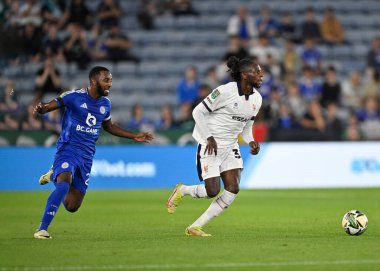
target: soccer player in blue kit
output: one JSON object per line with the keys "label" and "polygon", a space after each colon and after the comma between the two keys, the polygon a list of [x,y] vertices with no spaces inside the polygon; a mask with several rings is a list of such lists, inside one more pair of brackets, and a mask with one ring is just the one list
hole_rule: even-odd
{"label": "soccer player in blue kit", "polygon": [[59,97],[47,103],[40,103],[34,108],[34,112],[42,114],[64,107],[65,107],[65,112],[62,118],[62,131],[57,142],[57,148],[52,169],[40,178],[40,184],[44,184],[52,180],[55,185],[55,189],[48,198],[40,226],[33,236],[39,239],[50,239],[51,237],[47,230],[62,202],[68,212],[74,212],[78,210],[85,196],[88,185],[93,158],[95,151],[95,144],[98,138],[101,127],[112,135],[132,139],[138,142],[150,142],[153,138],[152,134],[148,133],[134,133],[121,128],[112,122],[110,113],[111,109],[111,101],[107,98],[112,84],[112,76],[109,70],[104,67],[97,66],[92,68],[89,74],[90,85],[88,88],[71,90],[64,93]]}

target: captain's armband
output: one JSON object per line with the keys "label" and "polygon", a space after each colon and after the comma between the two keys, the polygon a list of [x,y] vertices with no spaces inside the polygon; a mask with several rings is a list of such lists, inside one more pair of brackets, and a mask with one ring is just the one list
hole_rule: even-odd
{"label": "captain's armband", "polygon": [[59,97],[54,100],[57,102],[58,107],[63,107],[65,105],[63,100],[62,97]]}

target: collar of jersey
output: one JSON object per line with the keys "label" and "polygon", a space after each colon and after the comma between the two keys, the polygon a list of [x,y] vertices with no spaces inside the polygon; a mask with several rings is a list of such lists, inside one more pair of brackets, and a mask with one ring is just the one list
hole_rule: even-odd
{"label": "collar of jersey", "polygon": [[249,94],[245,94],[242,89],[241,86],[240,82],[237,82],[237,85],[239,96],[248,95],[252,95],[254,92],[253,88]]}

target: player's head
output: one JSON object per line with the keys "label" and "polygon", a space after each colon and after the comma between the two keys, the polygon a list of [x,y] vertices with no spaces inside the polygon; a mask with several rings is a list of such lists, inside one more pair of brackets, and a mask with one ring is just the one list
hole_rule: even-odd
{"label": "player's head", "polygon": [[235,81],[241,83],[245,81],[250,85],[256,88],[260,88],[263,80],[263,73],[261,67],[255,61],[250,58],[239,59],[233,56],[227,60],[227,66],[232,77]]}
{"label": "player's head", "polygon": [[95,88],[95,89],[100,96],[108,96],[110,88],[111,88],[112,84],[112,76],[110,72],[107,68],[100,66],[96,66],[90,70],[89,75],[90,84],[91,88]]}

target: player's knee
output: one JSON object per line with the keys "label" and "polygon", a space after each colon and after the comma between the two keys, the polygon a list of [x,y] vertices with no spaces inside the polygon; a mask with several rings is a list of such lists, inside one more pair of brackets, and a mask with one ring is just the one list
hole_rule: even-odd
{"label": "player's knee", "polygon": [[78,211],[79,207],[69,207],[65,209],[67,210],[67,211],[71,213],[74,213]]}
{"label": "player's knee", "polygon": [[207,194],[209,198],[213,198],[217,196],[219,194],[220,190],[220,188],[212,188],[210,189],[206,189]]}
{"label": "player's knee", "polygon": [[80,206],[76,205],[64,204],[65,208],[68,212],[73,213],[77,211],[78,211],[78,210]]}

